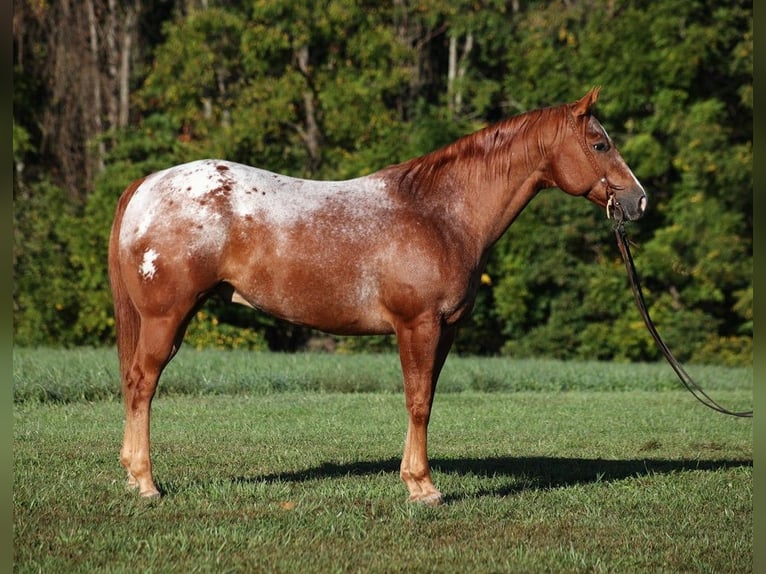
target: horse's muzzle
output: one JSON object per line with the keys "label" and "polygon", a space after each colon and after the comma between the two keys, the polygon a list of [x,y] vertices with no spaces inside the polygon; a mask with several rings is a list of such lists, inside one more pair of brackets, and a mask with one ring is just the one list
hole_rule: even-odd
{"label": "horse's muzzle", "polygon": [[607,218],[622,221],[626,220],[631,221],[639,219],[644,215],[647,204],[647,196],[643,190],[636,190],[636,191],[619,194],[619,197],[615,194],[610,195],[606,207]]}

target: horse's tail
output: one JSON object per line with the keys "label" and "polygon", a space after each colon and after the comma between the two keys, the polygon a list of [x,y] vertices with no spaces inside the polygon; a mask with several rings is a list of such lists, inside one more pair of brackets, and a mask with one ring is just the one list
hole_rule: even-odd
{"label": "horse's tail", "polygon": [[110,235],[108,257],[109,277],[113,300],[116,338],[122,381],[125,381],[131,366],[138,342],[141,321],[140,316],[128,293],[122,272],[119,249],[119,239],[124,213],[130,200],[143,180],[135,182],[125,190],[118,202]]}

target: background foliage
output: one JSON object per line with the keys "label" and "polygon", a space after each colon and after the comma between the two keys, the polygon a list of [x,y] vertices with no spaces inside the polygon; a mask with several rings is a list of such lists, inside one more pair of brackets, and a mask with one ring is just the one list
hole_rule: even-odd
{"label": "background foliage", "polygon": [[[153,170],[199,157],[222,157],[297,176],[334,179],[357,176],[428,151],[508,115],[577,99],[592,85],[604,85],[597,113],[650,195],[649,215],[629,228],[652,315],[679,359],[730,364],[752,361],[752,3],[740,0],[481,1],[355,2],[153,0],[17,1],[14,13],[14,333],[18,345],[104,345],[114,340],[106,267],[106,240],[116,199],[129,182]],[[592,205],[546,189],[534,200],[496,247],[473,315],[456,344],[459,352],[633,361],[657,359],[657,353],[634,308],[609,225]],[[209,303],[191,326],[190,342],[196,346],[302,349],[312,333],[249,311]],[[328,346],[350,351],[391,346],[391,339],[329,340]]]}

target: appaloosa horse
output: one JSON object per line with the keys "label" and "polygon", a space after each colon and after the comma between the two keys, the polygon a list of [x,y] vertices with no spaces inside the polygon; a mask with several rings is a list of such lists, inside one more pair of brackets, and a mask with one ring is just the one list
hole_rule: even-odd
{"label": "appaloosa horse", "polygon": [[646,207],[645,192],[592,112],[600,89],[593,89],[577,102],[523,113],[466,136],[434,152],[347,182],[298,179],[227,161],[210,159],[175,166],[132,183],[119,199],[110,239],[109,264],[126,420],[120,461],[127,471],[129,485],[147,497],[160,495],[153,479],[150,457],[150,407],[161,373],[180,346],[188,321],[211,294],[256,308],[283,319],[331,333],[353,335],[394,333],[397,339],[409,420],[400,473],[412,500],[438,505],[443,498],[432,482],[427,455],[427,429],[437,380],[454,338],[458,322],[471,311],[489,250],[541,188],[556,187],[573,196],[581,196],[606,209],[608,217],[639,219]]}

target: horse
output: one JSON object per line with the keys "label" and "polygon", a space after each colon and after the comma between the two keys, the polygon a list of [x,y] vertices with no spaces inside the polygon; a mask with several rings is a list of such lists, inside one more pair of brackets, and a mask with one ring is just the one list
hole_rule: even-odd
{"label": "horse", "polygon": [[395,334],[409,419],[399,474],[412,500],[435,506],[444,500],[432,481],[427,451],[427,431],[437,382],[460,322],[472,309],[490,249],[540,189],[556,187],[570,195],[584,197],[605,210],[608,218],[633,221],[644,215],[647,195],[592,111],[601,88],[596,86],[576,102],[533,110],[499,121],[433,152],[352,180],[330,181],[300,179],[228,161],[210,158],[174,166],[133,182],[119,198],[109,240],[108,261],[125,416],[120,462],[127,472],[127,485],[144,497],[161,496],[153,478],[150,451],[150,409],[161,374],[180,347],[188,323],[206,299],[215,294],[227,301],[246,305],[290,322],[341,335]]}

